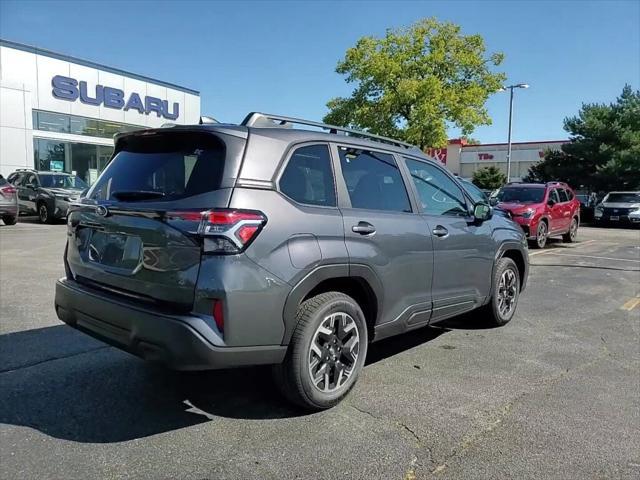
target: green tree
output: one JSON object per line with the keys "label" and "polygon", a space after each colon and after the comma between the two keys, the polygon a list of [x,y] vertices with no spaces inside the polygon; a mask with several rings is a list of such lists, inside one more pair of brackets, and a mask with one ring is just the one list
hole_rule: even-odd
{"label": "green tree", "polygon": [[490,189],[492,190],[503,186],[507,180],[506,175],[502,173],[498,167],[490,166],[476,170],[473,174],[472,182],[481,189]]}
{"label": "green tree", "polygon": [[575,188],[584,188],[596,191],[609,191],[619,189],[633,189],[640,188],[640,90],[633,91],[629,85],[625,85],[621,95],[612,104],[584,104],[577,116],[569,117],[564,120],[564,129],[570,134],[570,142],[562,146],[562,151],[547,151],[543,161],[531,167],[524,181],[545,181],[558,180],[567,182]]}
{"label": "green tree", "polygon": [[500,65],[504,57],[502,53],[486,54],[484,41],[481,35],[461,35],[459,26],[448,22],[441,23],[433,18],[423,19],[408,27],[388,30],[383,38],[368,36],[360,38],[354,47],[347,50],[345,58],[338,63],[336,71],[356,87],[349,98],[333,98],[326,104],[330,111],[323,119],[328,123],[357,128],[411,142],[421,148],[446,146],[447,126],[459,127],[464,135],[469,135],[477,125],[487,125],[492,122],[484,105],[489,96],[500,88],[505,78],[505,74],[492,72],[492,67]]}

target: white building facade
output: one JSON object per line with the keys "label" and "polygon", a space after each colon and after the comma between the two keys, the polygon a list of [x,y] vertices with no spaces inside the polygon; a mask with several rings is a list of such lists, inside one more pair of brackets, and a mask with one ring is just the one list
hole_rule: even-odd
{"label": "white building facade", "polygon": [[200,117],[200,92],[172,84],[30,46],[0,40],[0,173],[5,176],[19,168],[73,172],[88,183],[92,183],[111,158],[113,151],[113,135],[120,132],[161,126],[166,123],[185,124],[197,124]]}
{"label": "white building facade", "polygon": [[[492,166],[499,168],[506,176],[507,170],[507,157],[508,147],[507,143],[469,145],[463,140],[455,139],[449,141],[446,148],[428,150],[427,154],[441,162],[453,173],[467,179],[471,179],[474,172],[483,168]],[[519,181],[526,175],[532,166],[544,159],[547,150],[559,151],[564,143],[568,143],[568,140],[552,140],[548,141],[516,142],[512,143],[511,164],[511,176],[510,181]]]}

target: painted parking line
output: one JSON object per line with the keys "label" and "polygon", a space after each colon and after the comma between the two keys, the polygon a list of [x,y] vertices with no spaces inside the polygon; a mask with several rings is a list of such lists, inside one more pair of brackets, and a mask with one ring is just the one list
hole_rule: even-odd
{"label": "painted parking line", "polygon": [[621,308],[623,310],[630,311],[637,307],[640,303],[640,297],[634,297],[625,303]]}
{"label": "painted parking line", "polygon": [[581,242],[573,246],[554,247],[548,248],[545,250],[536,251],[532,253],[529,253],[529,256],[533,256],[552,253],[556,253],[556,250],[560,250],[573,249],[590,244],[598,241],[596,240],[589,240],[587,241]]}
{"label": "painted parking line", "polygon": [[623,262],[629,262],[640,263],[640,260],[609,257],[575,254],[554,252],[551,249],[549,252],[559,256],[575,257],[595,259],[614,261]]}

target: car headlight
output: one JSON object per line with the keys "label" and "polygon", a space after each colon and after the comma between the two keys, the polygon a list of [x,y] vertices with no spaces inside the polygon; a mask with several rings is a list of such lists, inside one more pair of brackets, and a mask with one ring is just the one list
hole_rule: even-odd
{"label": "car headlight", "polygon": [[531,218],[535,211],[532,209],[528,209],[530,210],[527,210],[522,213],[522,217],[525,218]]}

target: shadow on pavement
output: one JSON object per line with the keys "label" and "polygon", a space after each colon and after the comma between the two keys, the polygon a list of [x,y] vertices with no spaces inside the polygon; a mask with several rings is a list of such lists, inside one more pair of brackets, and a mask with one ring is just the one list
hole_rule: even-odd
{"label": "shadow on pavement", "polygon": [[[128,354],[107,346],[64,325],[0,335],[0,423],[37,429],[47,435],[77,442],[96,443],[120,442],[176,430],[209,421],[220,421],[224,418],[250,420],[286,418],[307,415],[305,411],[291,407],[276,389],[269,367],[262,367],[200,372],[174,372],[143,362]],[[411,348],[427,343],[448,330],[442,328],[424,328],[372,344],[369,350],[367,366]]]}

